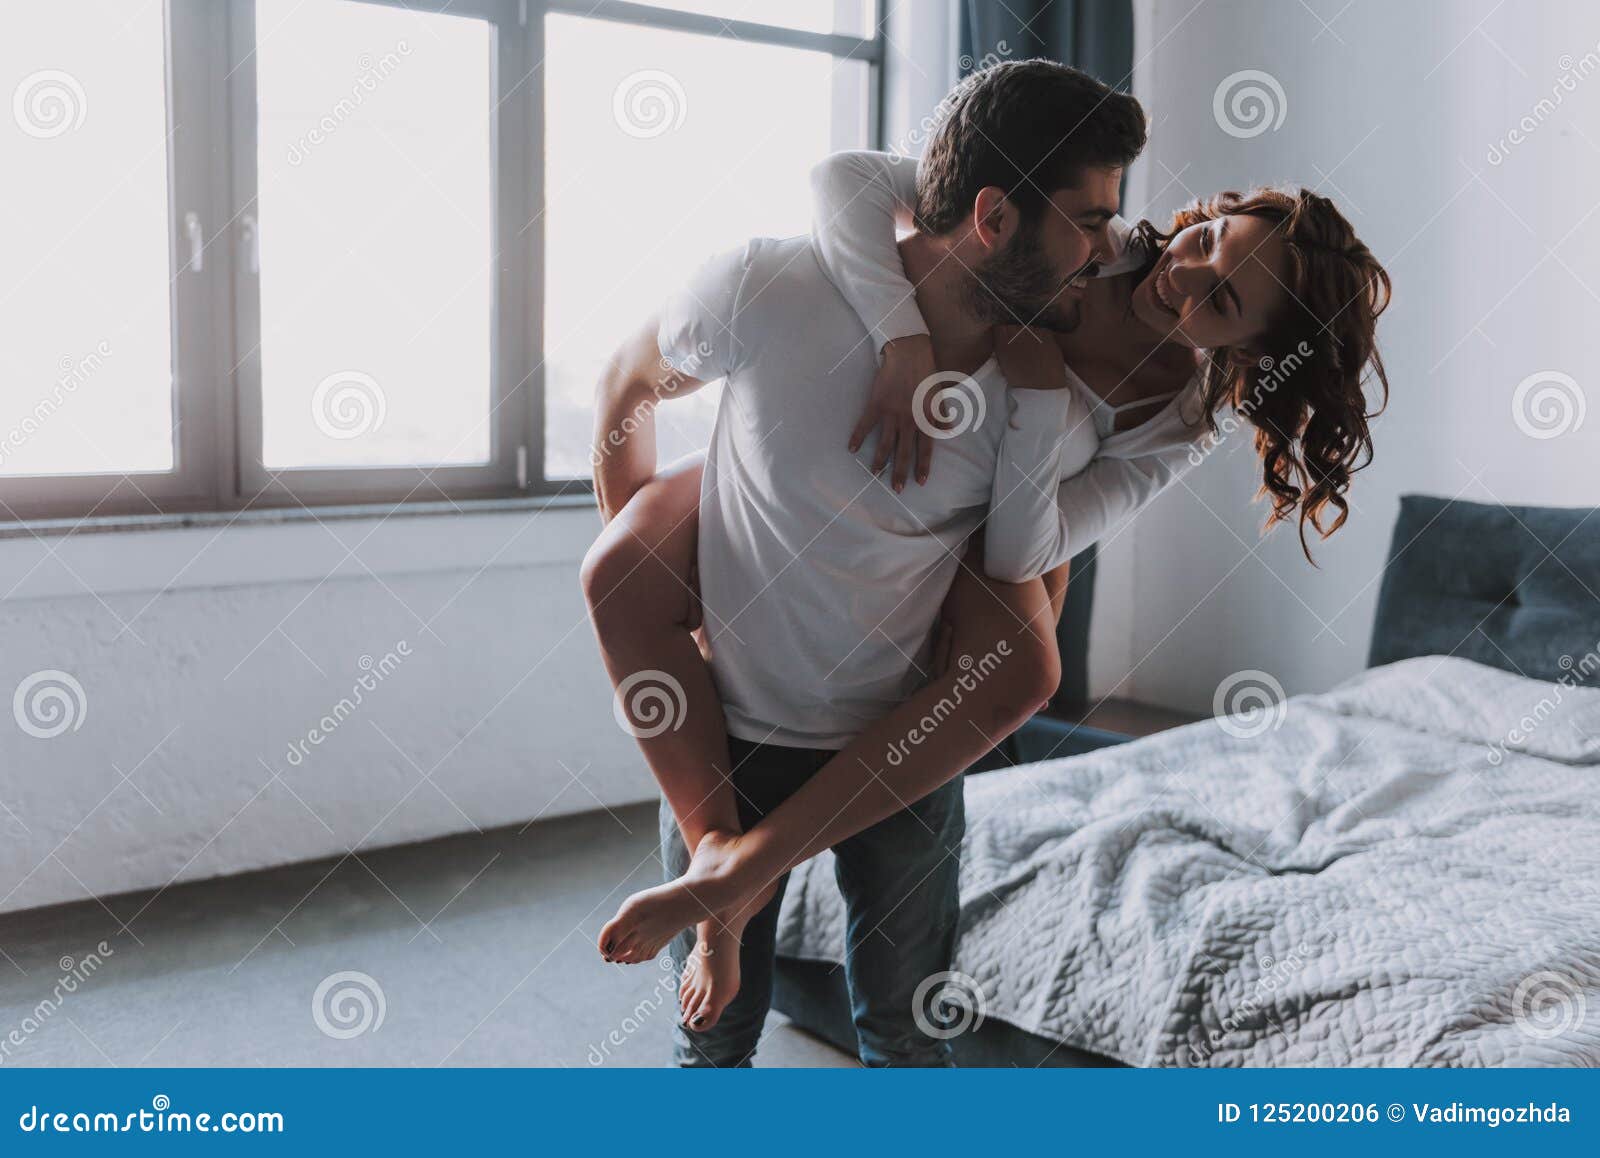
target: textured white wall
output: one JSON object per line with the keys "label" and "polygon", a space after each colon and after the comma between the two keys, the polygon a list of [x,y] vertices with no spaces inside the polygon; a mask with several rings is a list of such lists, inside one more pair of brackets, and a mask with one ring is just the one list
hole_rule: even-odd
{"label": "textured white wall", "polygon": [[[1579,0],[1496,6],[1491,0],[1397,4],[1385,1],[1139,0],[1136,88],[1154,118],[1150,149],[1134,174],[1129,207],[1160,220],[1193,194],[1270,181],[1303,182],[1335,198],[1394,276],[1396,298],[1379,331],[1394,393],[1388,413],[1375,422],[1376,463],[1356,481],[1350,524],[1316,551],[1320,570],[1306,565],[1290,532],[1257,537],[1263,509],[1249,502],[1257,477],[1247,438],[1219,453],[1151,507],[1105,552],[1092,661],[1096,689],[1206,711],[1220,680],[1241,669],[1265,669],[1293,692],[1324,689],[1364,666],[1379,578],[1399,495],[1418,491],[1507,504],[1600,505],[1600,414],[1558,438],[1531,438],[1515,421],[1512,398],[1520,382],[1541,371],[1565,372],[1596,403],[1592,337],[1600,328],[1600,206],[1600,6]],[[1281,86],[1285,108],[1281,126],[1247,138],[1225,133],[1214,116],[1213,95],[1224,78],[1246,68],[1270,73]],[[1532,127],[1520,144],[1505,145],[1525,117]]]}
{"label": "textured white wall", "polygon": [[[0,910],[15,909],[505,824],[648,798],[653,790],[631,740],[618,729],[576,580],[577,561],[598,523],[592,510],[569,510],[260,526],[79,536],[54,556],[33,539],[0,542],[0,580],[14,592],[0,609],[0,689],[7,698],[34,672],[65,670],[83,687],[75,728],[45,739],[29,734],[13,715],[0,716]],[[318,745],[306,738],[366,674],[361,704]],[[37,732],[61,726],[24,705],[23,718]]]}

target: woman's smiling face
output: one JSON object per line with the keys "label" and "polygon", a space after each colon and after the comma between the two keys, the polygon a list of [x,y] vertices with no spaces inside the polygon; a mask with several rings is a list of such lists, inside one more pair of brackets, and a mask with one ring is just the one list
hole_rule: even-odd
{"label": "woman's smiling face", "polygon": [[1275,223],[1265,218],[1241,213],[1195,223],[1176,234],[1148,275],[1132,290],[1131,310],[1141,322],[1172,340],[1195,348],[1214,349],[1229,347],[1248,348],[1263,336],[1289,297],[1287,282],[1288,256],[1284,243],[1276,234]]}

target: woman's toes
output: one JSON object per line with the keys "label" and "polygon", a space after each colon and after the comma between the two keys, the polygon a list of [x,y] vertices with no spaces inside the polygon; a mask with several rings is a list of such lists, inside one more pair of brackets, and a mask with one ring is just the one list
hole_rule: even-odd
{"label": "woman's toes", "polygon": [[713,1028],[719,1019],[722,1010],[708,997],[696,1012],[696,1018],[693,1028],[699,1032],[704,1032]]}

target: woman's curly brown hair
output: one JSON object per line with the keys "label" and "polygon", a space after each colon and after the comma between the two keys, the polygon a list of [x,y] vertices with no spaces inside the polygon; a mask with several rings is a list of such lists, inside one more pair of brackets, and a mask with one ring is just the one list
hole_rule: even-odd
{"label": "woman's curly brown hair", "polygon": [[[1217,413],[1226,402],[1255,427],[1255,443],[1264,475],[1260,492],[1273,502],[1268,528],[1298,512],[1300,543],[1310,559],[1305,530],[1308,524],[1324,539],[1343,525],[1349,513],[1345,495],[1353,474],[1371,462],[1373,447],[1368,420],[1381,412],[1388,400],[1388,383],[1376,342],[1376,320],[1390,302],[1390,276],[1329,199],[1306,189],[1257,188],[1246,194],[1226,192],[1197,200],[1175,214],[1168,233],[1142,221],[1136,232],[1154,263],[1174,236],[1192,224],[1243,213],[1271,221],[1287,249],[1286,302],[1263,336],[1247,350],[1211,349],[1200,389],[1210,432],[1218,431]],[[1383,395],[1378,405],[1370,410],[1363,388],[1369,368]],[[1272,385],[1257,374],[1258,367],[1272,371]]]}

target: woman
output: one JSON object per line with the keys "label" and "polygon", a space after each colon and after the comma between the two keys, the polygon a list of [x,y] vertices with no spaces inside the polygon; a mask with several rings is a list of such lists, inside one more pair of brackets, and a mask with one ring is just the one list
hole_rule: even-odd
{"label": "woman", "polygon": [[[648,669],[670,673],[685,690],[684,726],[640,739],[693,857],[679,880],[630,896],[599,938],[607,960],[646,961],[682,929],[698,923],[700,932],[679,993],[685,1025],[708,1029],[737,990],[738,934],[789,868],[898,811],[956,776],[1049,698],[1060,669],[1051,636],[1069,559],[1199,460],[1231,410],[1253,426],[1271,524],[1296,518],[1304,545],[1308,526],[1324,538],[1343,524],[1350,476],[1370,458],[1369,408],[1361,384],[1369,367],[1388,394],[1374,340],[1376,318],[1388,302],[1389,278],[1330,201],[1307,191],[1261,190],[1202,199],[1179,213],[1165,234],[1146,224],[1135,230],[1134,268],[1089,283],[1078,329],[1041,343],[1024,331],[996,345],[1003,373],[1012,382],[1063,374],[1091,405],[1100,448],[1080,472],[1016,487],[1015,502],[1035,505],[1037,531],[1027,566],[1001,583],[964,567],[945,602],[946,653],[973,657],[1009,640],[1016,658],[975,688],[965,668],[947,665],[900,708],[868,729],[760,823],[741,834],[732,790],[726,785],[727,743],[714,690],[693,638],[693,541],[699,489],[698,463],[682,463],[624,498],[600,495],[610,523],[585,563],[585,584],[606,661],[621,692],[629,673]],[[876,154],[845,154],[823,163],[817,174],[818,249],[829,273],[870,331],[892,338],[852,450],[877,426],[876,468],[893,458],[899,480],[915,461],[920,482],[935,465],[916,450],[914,398],[934,363],[894,246],[894,218],[912,194],[912,168]],[[928,712],[954,701],[934,745],[896,746]]]}

